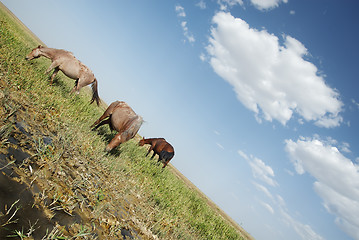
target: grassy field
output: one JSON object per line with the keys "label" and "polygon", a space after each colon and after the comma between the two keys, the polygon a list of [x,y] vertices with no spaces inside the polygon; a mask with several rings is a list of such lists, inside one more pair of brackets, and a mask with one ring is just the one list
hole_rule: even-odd
{"label": "grassy field", "polygon": [[44,74],[50,62],[42,58],[27,62],[24,57],[41,42],[0,4],[0,181],[0,239],[8,238],[19,239],[252,239],[247,233],[227,216],[170,165],[164,171],[155,161],[145,157],[146,148],[137,146],[138,137],[122,145],[108,155],[103,149],[114,134],[105,126],[96,131],[91,131],[89,127],[104,111],[104,106],[88,105],[91,98],[90,91],[82,90],[80,95],[69,95],[74,81],[59,73],[51,87],[49,83],[49,76]]}

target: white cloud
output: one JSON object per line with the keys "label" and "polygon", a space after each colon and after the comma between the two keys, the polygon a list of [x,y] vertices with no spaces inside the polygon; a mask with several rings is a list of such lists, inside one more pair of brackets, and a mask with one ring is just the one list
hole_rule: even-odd
{"label": "white cloud", "polygon": [[[307,172],[315,178],[314,188],[316,192],[323,200],[323,205],[328,211],[336,216],[336,224],[346,233],[356,239],[359,239],[359,166],[344,156],[339,152],[338,148],[330,144],[315,137],[316,138],[302,138],[295,142],[291,140],[286,140],[286,150],[289,154],[290,158],[293,163],[298,174],[303,174]],[[333,143],[336,141],[330,141]]]}
{"label": "white cloud", "polygon": [[349,153],[351,152],[350,148],[350,144],[345,142],[344,141],[340,147],[340,149],[342,152]]}
{"label": "white cloud", "polygon": [[269,190],[264,186],[255,182],[253,182],[253,184],[256,188],[257,190],[262,192],[269,198],[273,200],[273,197]]}
{"label": "white cloud", "polygon": [[220,143],[216,143],[216,144],[220,149],[224,150],[223,144],[222,146]]}
{"label": "white cloud", "polygon": [[306,121],[315,121],[316,125],[323,127],[334,127],[340,125],[342,118],[339,114],[343,105],[336,90],[327,86],[322,76],[318,76],[318,70],[315,65],[302,58],[307,54],[307,50],[301,42],[289,36],[284,36],[284,45],[280,45],[278,37],[263,30],[252,29],[243,19],[233,17],[230,13],[220,12],[213,17],[213,25],[207,51],[210,57],[210,63],[216,73],[233,86],[238,98],[245,106],[256,114],[256,119],[270,121],[274,119],[285,125],[292,117],[295,112]]}
{"label": "white cloud", "polygon": [[277,196],[277,200],[280,207],[284,208],[286,205],[285,201],[282,196],[278,195]]}
{"label": "white cloud", "polygon": [[269,10],[279,6],[279,5],[281,2],[286,3],[289,1],[287,0],[251,0],[252,4],[258,9],[261,10]]}
{"label": "white cloud", "polygon": [[203,53],[201,53],[199,57],[202,62],[206,62],[207,60],[207,58],[205,54]]}
{"label": "white cloud", "polygon": [[219,0],[217,1],[220,7],[220,10],[225,11],[232,7],[236,5],[243,5],[243,0]]}
{"label": "white cloud", "polygon": [[274,174],[274,172],[271,167],[267,165],[261,160],[257,158],[253,158],[249,163],[252,169],[253,176],[265,182],[269,185],[272,186],[274,186],[279,185],[273,180]]}
{"label": "white cloud", "polygon": [[323,240],[324,238],[313,230],[311,226],[307,224],[304,224],[293,217],[290,214],[287,208],[287,205],[285,201],[282,196],[278,195],[277,194],[276,202],[279,209],[279,212],[282,218],[283,222],[293,228],[296,233],[302,238],[300,239],[307,240],[309,239],[314,240]]}
{"label": "white cloud", "polygon": [[270,166],[266,165],[263,161],[253,156],[248,157],[245,153],[240,150],[239,149],[238,154],[241,156],[247,161],[250,166],[252,170],[253,177],[263,181],[269,185],[272,186],[276,186],[279,184],[273,179],[275,175],[273,170]]}
{"label": "white cloud", "polygon": [[274,210],[270,204],[260,201],[260,204],[272,214],[274,214]]}
{"label": "white cloud", "polygon": [[287,225],[291,227],[301,238],[301,239],[306,240],[310,239],[311,240],[323,240],[324,238],[313,230],[311,226],[307,224],[305,224],[299,221],[292,216],[290,214],[287,208],[287,205],[284,199],[279,195],[277,195],[276,202],[277,206],[279,210],[277,211],[279,212],[283,222]]}
{"label": "white cloud", "polygon": [[307,239],[314,240],[323,240],[324,238],[322,237],[313,230],[309,225],[305,224],[302,223],[296,220],[291,216],[289,215],[287,211],[281,208],[280,211],[281,214],[285,223],[291,226],[300,237],[304,240],[309,240]]}
{"label": "white cloud", "polygon": [[243,152],[244,151],[238,150],[238,154],[243,158],[248,161],[249,161],[249,157]]}
{"label": "white cloud", "polygon": [[277,202],[276,202],[279,209],[278,211],[284,223],[294,229],[294,231],[302,238],[300,239],[306,240],[310,239],[311,240],[323,240],[324,238],[313,230],[311,226],[307,224],[304,224],[296,219],[290,215],[289,211],[286,208],[286,203],[284,199],[279,195],[277,195]]}
{"label": "white cloud", "polygon": [[176,5],[175,8],[176,13],[177,11],[177,16],[180,17],[186,17],[186,15],[183,7],[179,5]]}
{"label": "white cloud", "polygon": [[[191,43],[195,42],[195,39],[193,35],[189,30],[187,26],[187,21],[181,21],[181,26],[183,30],[183,33],[187,40]],[[186,14],[184,8],[182,6],[178,5],[175,6],[175,11],[177,12],[177,16],[182,19],[186,18]]]}
{"label": "white cloud", "polygon": [[287,169],[284,169],[285,173],[286,171],[290,176],[294,176],[294,173],[291,171]]}
{"label": "white cloud", "polygon": [[204,0],[200,0],[196,5],[197,6],[201,9],[206,9],[206,4]]}
{"label": "white cloud", "polygon": [[354,105],[358,108],[359,108],[359,103],[356,102],[355,99],[353,99],[351,100]]}
{"label": "white cloud", "polygon": [[[258,200],[261,205],[268,210],[271,214],[277,214],[279,218],[281,218],[286,225],[290,227],[304,240],[310,239],[319,240],[323,240],[323,238],[313,230],[311,226],[307,224],[304,224],[292,217],[287,208],[287,205],[283,197],[278,194],[274,196],[268,188],[252,180],[252,183],[258,191],[263,193],[270,199],[273,204],[278,210],[276,212],[271,205],[261,200]],[[253,176],[255,178],[261,179],[263,181],[272,186],[274,185],[278,185],[274,180],[274,174],[273,170],[262,161],[256,158],[251,155],[249,156],[241,150],[238,150],[238,154],[248,162],[252,168]]]}

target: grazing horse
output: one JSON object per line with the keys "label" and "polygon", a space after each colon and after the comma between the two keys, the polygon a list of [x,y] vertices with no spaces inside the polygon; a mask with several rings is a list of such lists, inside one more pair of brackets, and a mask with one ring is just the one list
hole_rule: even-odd
{"label": "grazing horse", "polygon": [[130,106],[126,103],[122,101],[116,101],[111,103],[104,113],[91,127],[94,130],[101,126],[105,124],[109,124],[111,130],[115,130],[118,132],[115,136],[106,147],[106,151],[110,151],[114,148],[123,143],[133,138],[136,134],[140,128],[143,122],[142,117],[136,114]]}
{"label": "grazing horse", "polygon": [[158,162],[163,162],[164,166],[161,168],[165,168],[166,166],[173,157],[174,155],[174,147],[163,138],[150,138],[146,139],[144,138],[139,141],[139,145],[142,146],[145,144],[149,144],[151,145],[146,155],[147,156],[153,149],[153,154],[151,158],[153,158],[157,153],[159,157]]}
{"label": "grazing horse", "polygon": [[50,84],[52,84],[54,78],[60,69],[67,77],[76,80],[75,85],[71,92],[77,92],[77,95],[81,88],[92,83],[92,89],[93,93],[91,101],[92,104],[96,100],[97,105],[99,105],[100,99],[98,94],[97,85],[98,85],[97,80],[91,70],[81,62],[70,52],[65,50],[59,49],[49,48],[39,45],[38,47],[33,49],[26,57],[26,60],[31,60],[42,56],[47,58],[53,61],[45,73],[48,74],[53,68],[54,70],[51,76]]}

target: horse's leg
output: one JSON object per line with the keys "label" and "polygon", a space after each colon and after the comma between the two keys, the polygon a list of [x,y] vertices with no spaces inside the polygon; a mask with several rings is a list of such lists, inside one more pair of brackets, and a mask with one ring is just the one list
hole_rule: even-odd
{"label": "horse's leg", "polygon": [[95,130],[101,126],[107,124],[109,124],[111,128],[111,119],[109,116],[109,118],[102,121],[93,128],[93,130]]}
{"label": "horse's leg", "polygon": [[114,148],[118,146],[122,143],[126,141],[125,140],[122,135],[124,133],[120,132],[115,135],[115,136],[110,142],[107,146],[105,150],[108,152],[112,150]]}
{"label": "horse's leg", "polygon": [[[152,143],[146,155],[146,157],[147,157],[149,153],[153,150],[154,146]],[[154,156],[150,157],[153,158],[153,157]]]}
{"label": "horse's leg", "polygon": [[76,79],[75,82],[75,84],[73,88],[70,92],[71,94],[75,92],[75,90],[77,94],[79,94],[78,85],[79,79]]}
{"label": "horse's leg", "polygon": [[110,120],[111,113],[109,113],[108,114],[107,109],[104,114],[89,127],[92,128],[96,126],[97,125],[106,118],[109,117]]}
{"label": "horse's leg", "polygon": [[163,151],[159,154],[160,156],[161,161],[162,159],[164,160],[163,167],[161,168],[165,168],[171,159],[173,158],[174,154],[175,153],[171,153],[166,151]]}
{"label": "horse's leg", "polygon": [[[117,101],[110,104],[110,105],[99,119],[93,123],[90,127],[91,128],[92,128],[98,124],[103,120],[108,117],[109,117],[109,120],[114,110],[118,105],[121,102]],[[112,125],[111,123],[110,126]],[[113,129],[113,126],[112,127]]]}
{"label": "horse's leg", "polygon": [[75,86],[71,92],[75,92],[76,91],[78,95],[80,90],[80,89],[92,83],[93,81],[92,82],[88,76],[80,76],[75,85]]}
{"label": "horse's leg", "polygon": [[53,80],[57,73],[58,73],[59,69],[59,67],[56,67],[54,70],[54,71],[51,77],[50,84],[52,85],[53,84]]}
{"label": "horse's leg", "polygon": [[170,159],[166,161],[165,162],[162,168],[165,168],[169,162],[170,160]]}
{"label": "horse's leg", "polygon": [[[117,101],[110,104],[110,105],[99,119],[93,123],[90,127],[91,128],[92,128],[98,124],[103,120],[108,117],[109,117],[110,120],[110,118],[113,112],[113,111],[119,103],[119,101]],[[112,126],[112,129],[113,127],[111,123],[110,126]]]}
{"label": "horse's leg", "polygon": [[49,67],[45,72],[45,74],[48,74],[52,69],[60,67],[59,66],[59,64],[55,61],[53,61]]}

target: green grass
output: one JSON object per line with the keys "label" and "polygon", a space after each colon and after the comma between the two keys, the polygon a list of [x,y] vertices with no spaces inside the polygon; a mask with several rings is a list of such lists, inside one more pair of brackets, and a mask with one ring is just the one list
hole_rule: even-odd
{"label": "green grass", "polygon": [[[145,227],[161,239],[246,239],[236,229],[208,204],[206,200],[196,191],[190,188],[168,168],[163,170],[155,161],[145,157],[146,149],[138,146],[136,141],[132,140],[122,145],[110,154],[105,154],[103,150],[109,139],[114,135],[107,128],[101,127],[98,132],[90,131],[89,126],[102,114],[104,109],[99,108],[94,104],[89,106],[90,96],[89,91],[81,91],[81,95],[73,95],[69,94],[74,82],[60,73],[51,87],[49,83],[49,76],[44,74],[49,64],[49,60],[41,58],[29,62],[25,60],[25,56],[40,43],[1,8],[0,8],[0,101],[1,109],[0,113],[3,118],[0,131],[4,137],[12,128],[6,120],[20,109],[26,112],[48,132],[54,134],[54,143],[50,146],[44,144],[41,139],[34,138],[33,142],[37,147],[37,154],[39,161],[48,161],[56,163],[60,167],[65,163],[62,157],[64,152],[71,152],[85,160],[91,166],[97,167],[107,170],[113,180],[93,194],[95,200],[93,213],[96,217],[101,215],[105,203],[109,204],[129,195],[140,196],[134,210],[137,217]],[[126,184],[121,189],[117,189],[116,181]],[[73,184],[86,186],[85,182],[77,182]],[[71,201],[62,198],[62,203]],[[101,89],[101,79],[98,85]]]}

